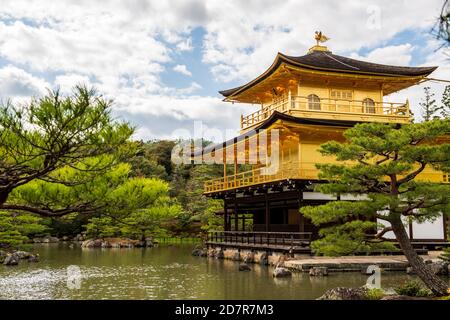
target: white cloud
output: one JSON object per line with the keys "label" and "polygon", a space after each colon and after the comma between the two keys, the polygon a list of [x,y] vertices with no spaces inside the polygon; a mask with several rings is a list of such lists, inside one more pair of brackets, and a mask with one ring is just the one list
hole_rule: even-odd
{"label": "white cloud", "polygon": [[412,52],[414,48],[410,43],[394,46],[389,46],[378,48],[370,52],[365,56],[361,56],[356,53],[352,53],[349,57],[356,59],[363,60],[374,63],[402,66],[408,66],[412,58]]}
{"label": "white cloud", "polygon": [[[210,127],[238,129],[239,114],[251,112],[252,106],[226,104],[210,93],[206,96],[197,95],[203,82],[195,77],[178,58],[193,49],[193,30],[200,26],[205,34],[202,45],[202,61],[211,71],[214,79],[207,80],[244,82],[255,78],[269,66],[278,51],[292,55],[303,55],[314,42],[313,35],[315,30],[321,30],[332,38],[327,44],[333,52],[381,63],[405,65],[410,64],[413,52],[424,49],[415,47],[413,39],[402,41],[396,45],[385,45],[388,41],[403,31],[428,32],[441,8],[442,0],[418,1],[414,2],[385,0],[376,3],[350,0],[321,3],[313,0],[275,2],[268,0],[231,1],[213,0],[208,1],[194,0],[167,1],[147,0],[119,1],[60,0],[56,1],[3,0],[0,9],[0,63],[11,65],[0,70],[0,87],[2,94],[25,95],[39,94],[43,88],[58,86],[65,90],[80,82],[94,85],[107,96],[115,99],[117,112],[140,124],[142,136],[170,136],[171,127],[187,126],[187,121],[202,120]],[[175,65],[174,71],[193,77],[191,84],[184,88],[167,87],[162,79],[168,65]],[[426,64],[442,66],[434,76],[450,77],[448,61],[431,50],[425,50]],[[416,86],[391,98],[421,97],[421,89]],[[362,58],[356,54],[362,47],[370,51]],[[442,86],[432,85],[438,92]],[[410,98],[411,104],[418,99]]]}
{"label": "white cloud", "polygon": [[192,76],[192,73],[187,69],[186,65],[181,65],[179,64],[173,67],[173,71],[177,72],[190,77]]}
{"label": "white cloud", "polygon": [[65,92],[67,92],[71,90],[74,86],[79,85],[85,85],[89,87],[93,85],[90,80],[89,77],[77,74],[63,74],[65,75],[60,75],[55,77],[55,79],[54,84],[58,87]]}
{"label": "white cloud", "polygon": [[[435,94],[435,99],[439,105],[441,102],[441,98],[446,86],[450,84],[448,82],[432,81],[427,81],[420,84],[390,95],[387,98],[388,101],[397,102],[403,102],[408,99],[416,120],[420,120],[421,118],[420,103],[424,96],[423,88],[427,86],[431,88],[431,92]],[[430,78],[440,79],[449,81],[450,77],[450,66],[448,50],[440,50],[436,51],[440,44],[434,39],[430,39],[424,49],[429,51],[423,64],[423,66],[439,66],[429,77]]]}
{"label": "white cloud", "polygon": [[43,79],[37,77],[30,74],[24,70],[11,65],[9,65],[0,69],[0,99],[6,99],[23,98],[40,95],[44,93],[48,89],[52,86]]}
{"label": "white cloud", "polygon": [[[326,44],[334,53],[343,54],[356,51],[363,47],[371,48],[381,45],[403,30],[412,29],[418,32],[429,32],[442,5],[442,1],[436,0],[411,2],[386,0],[377,2],[375,6],[372,1],[329,1],[322,3],[313,0],[297,1],[286,1],[282,4],[271,1],[236,1],[219,1],[208,2],[209,20],[206,36],[204,62],[211,65],[214,76],[220,81],[229,81],[234,80],[247,81],[262,73],[272,62],[278,51],[291,55],[303,55],[314,43],[313,35],[315,30],[321,30],[332,39]],[[377,24],[370,23],[374,18],[379,20]],[[222,14],[230,11],[234,14]]]}

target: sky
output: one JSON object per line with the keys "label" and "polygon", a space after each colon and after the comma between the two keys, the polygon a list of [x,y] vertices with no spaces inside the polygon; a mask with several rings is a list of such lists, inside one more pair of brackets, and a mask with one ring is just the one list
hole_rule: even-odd
{"label": "sky", "polygon": [[[278,52],[296,56],[304,55],[314,43],[314,31],[320,30],[332,39],[325,44],[333,53],[377,63],[410,66],[440,66],[431,77],[450,80],[450,58],[431,32],[443,4],[443,0],[412,1],[396,0],[363,1],[359,0],[318,1],[314,0],[279,1],[259,0],[182,0],[178,1],[146,0],[80,0],[76,1],[30,0],[0,0],[0,100],[22,103],[56,88],[68,93],[75,84],[94,86],[106,97],[114,100],[114,116],[136,127],[135,139],[168,139],[199,135],[201,131],[216,133],[205,137],[217,141],[232,137],[238,132],[240,115],[251,113],[258,106],[224,103],[218,91],[241,85],[255,78],[269,67]],[[403,102],[408,98],[413,109],[417,115],[424,86],[430,86],[438,101],[446,84],[430,82],[385,97],[386,101]]]}

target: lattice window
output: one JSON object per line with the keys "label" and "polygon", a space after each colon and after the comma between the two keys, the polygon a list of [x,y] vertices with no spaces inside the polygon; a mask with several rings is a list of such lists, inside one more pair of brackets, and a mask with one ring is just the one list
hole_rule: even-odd
{"label": "lattice window", "polygon": [[374,113],[376,112],[375,107],[375,103],[372,99],[368,98],[366,98],[363,100],[364,112],[367,113]]}
{"label": "lattice window", "polygon": [[332,89],[331,92],[331,99],[340,99],[351,100],[353,99],[353,95],[351,90],[340,90]]}
{"label": "lattice window", "polygon": [[308,95],[308,108],[311,110],[321,110],[320,99],[317,95],[313,94],[309,94],[311,95]]}

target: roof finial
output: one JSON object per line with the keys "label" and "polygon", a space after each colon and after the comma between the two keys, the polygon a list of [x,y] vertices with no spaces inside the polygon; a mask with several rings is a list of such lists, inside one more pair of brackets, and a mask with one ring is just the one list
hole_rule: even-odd
{"label": "roof finial", "polygon": [[329,38],[323,34],[322,33],[321,31],[315,31],[315,37],[314,37],[317,42],[317,46],[321,45],[319,44],[325,42],[331,39]]}
{"label": "roof finial", "polygon": [[326,36],[320,31],[315,31],[315,35],[314,37],[316,41],[317,42],[315,46],[311,47],[308,52],[309,53],[316,52],[314,51],[330,52],[326,46],[323,46],[319,44],[327,41],[331,39],[330,38]]}

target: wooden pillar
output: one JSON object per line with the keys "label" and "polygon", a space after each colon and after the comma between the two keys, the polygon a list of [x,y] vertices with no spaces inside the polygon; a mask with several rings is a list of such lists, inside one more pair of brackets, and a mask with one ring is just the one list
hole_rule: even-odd
{"label": "wooden pillar", "polygon": [[409,236],[410,240],[413,240],[414,238],[413,230],[413,226],[412,222],[409,222]]}
{"label": "wooden pillar", "polygon": [[233,149],[234,157],[234,185],[235,189],[237,187],[236,183],[237,179],[238,168],[237,161],[237,140],[236,143],[234,145],[234,151]]}
{"label": "wooden pillar", "polygon": [[227,188],[227,161],[226,148],[227,147],[223,148],[223,172],[224,178],[223,178],[225,186],[224,186],[226,190]]}
{"label": "wooden pillar", "polygon": [[228,209],[226,200],[224,197],[224,231],[229,231],[228,216]]}
{"label": "wooden pillar", "polygon": [[246,217],[244,213],[242,216],[242,231],[245,231],[245,223]]}
{"label": "wooden pillar", "polygon": [[[303,232],[305,231],[304,226],[305,228],[305,219],[303,215],[304,214],[298,213],[300,214],[299,219],[299,232]],[[297,190],[298,194],[298,198],[299,210],[303,204],[303,191],[300,189]]]}
{"label": "wooden pillar", "polygon": [[267,191],[265,194],[265,225],[266,232],[269,232],[270,220],[270,211],[268,198]]}
{"label": "wooden pillar", "polygon": [[239,228],[238,227],[239,220],[238,217],[237,202],[236,195],[235,193],[234,203],[235,219],[235,231],[238,231]]}

